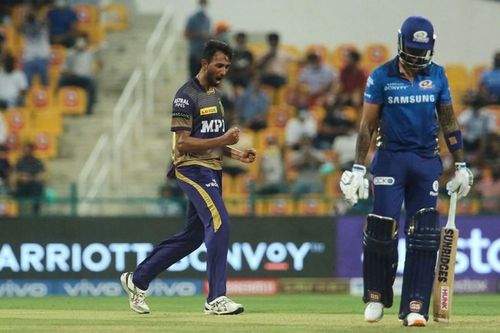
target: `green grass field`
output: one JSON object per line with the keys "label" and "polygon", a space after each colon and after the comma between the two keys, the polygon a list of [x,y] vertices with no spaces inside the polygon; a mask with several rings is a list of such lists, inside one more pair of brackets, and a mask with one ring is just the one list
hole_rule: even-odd
{"label": "green grass field", "polygon": [[[396,314],[397,307],[386,310],[384,319],[375,325],[363,322],[364,305],[359,298],[343,295],[282,295],[269,297],[234,297],[245,306],[245,313],[237,316],[207,316],[202,313],[204,297],[151,297],[147,299],[153,313],[146,315],[138,315],[128,309],[128,303],[126,297],[94,297],[0,298],[0,333],[18,332],[27,333],[89,332],[93,333],[104,332],[108,333],[187,332],[203,333],[226,332],[308,332],[392,332],[419,329],[403,327]],[[500,325],[500,295],[483,295],[463,296],[459,295],[454,297],[452,324],[441,324],[431,321],[424,330],[428,332],[498,332]]]}

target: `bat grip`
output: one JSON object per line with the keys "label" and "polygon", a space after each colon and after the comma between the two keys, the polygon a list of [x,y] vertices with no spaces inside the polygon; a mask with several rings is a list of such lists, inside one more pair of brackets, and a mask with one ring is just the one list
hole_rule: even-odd
{"label": "bat grip", "polygon": [[456,208],[457,200],[457,194],[458,193],[454,192],[451,194],[450,203],[448,214],[448,218],[446,226],[447,228],[451,228],[455,229],[456,228],[455,221]]}

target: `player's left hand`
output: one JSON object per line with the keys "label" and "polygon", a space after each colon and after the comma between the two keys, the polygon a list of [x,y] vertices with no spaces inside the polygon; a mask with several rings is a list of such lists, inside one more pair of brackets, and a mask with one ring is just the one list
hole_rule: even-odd
{"label": "player's left hand", "polygon": [[255,161],[256,155],[256,151],[254,148],[251,148],[243,150],[240,160],[245,163],[252,163]]}
{"label": "player's left hand", "polygon": [[457,191],[457,199],[464,197],[468,194],[473,183],[474,178],[472,173],[470,169],[466,167],[466,163],[465,162],[455,163],[455,170],[456,168],[455,174],[452,180],[447,183],[446,188],[448,192],[448,196]]}

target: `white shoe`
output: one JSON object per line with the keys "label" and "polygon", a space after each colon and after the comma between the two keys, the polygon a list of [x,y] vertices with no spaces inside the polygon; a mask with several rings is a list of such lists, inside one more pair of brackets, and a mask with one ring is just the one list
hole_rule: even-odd
{"label": "white shoe", "polygon": [[236,303],[227,297],[225,296],[220,296],[209,303],[205,302],[205,308],[204,310],[205,314],[226,315],[232,315],[241,313],[244,311],[244,307],[240,304]]}
{"label": "white shoe", "polygon": [[120,278],[121,284],[123,288],[128,295],[130,309],[140,314],[145,314],[150,313],[149,306],[145,303],[146,291],[142,290],[135,286],[132,280],[132,272],[127,272],[122,274]]}
{"label": "white shoe", "polygon": [[377,322],[381,320],[383,316],[383,311],[384,307],[382,303],[378,302],[368,302],[366,307],[365,310],[364,315],[365,321],[370,322],[368,323],[373,323]]}
{"label": "white shoe", "polygon": [[403,323],[404,323],[405,326],[418,327],[425,327],[427,322],[424,316],[418,313],[411,312],[413,313],[409,313]]}

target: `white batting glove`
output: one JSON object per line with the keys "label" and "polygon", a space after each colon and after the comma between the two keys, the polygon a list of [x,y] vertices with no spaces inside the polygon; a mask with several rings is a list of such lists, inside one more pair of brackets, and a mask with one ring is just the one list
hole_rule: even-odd
{"label": "white batting glove", "polygon": [[466,162],[456,162],[455,165],[455,174],[453,178],[447,183],[446,188],[448,192],[448,196],[457,191],[457,199],[464,197],[468,194],[473,183],[474,178],[472,173],[470,169],[466,167]]}
{"label": "white batting glove", "polygon": [[369,186],[368,180],[364,177],[366,173],[366,168],[362,165],[354,164],[351,172],[347,170],[343,172],[340,183],[340,187],[346,199],[351,205],[355,205],[358,201],[358,199],[367,199],[369,194],[368,190]]}

